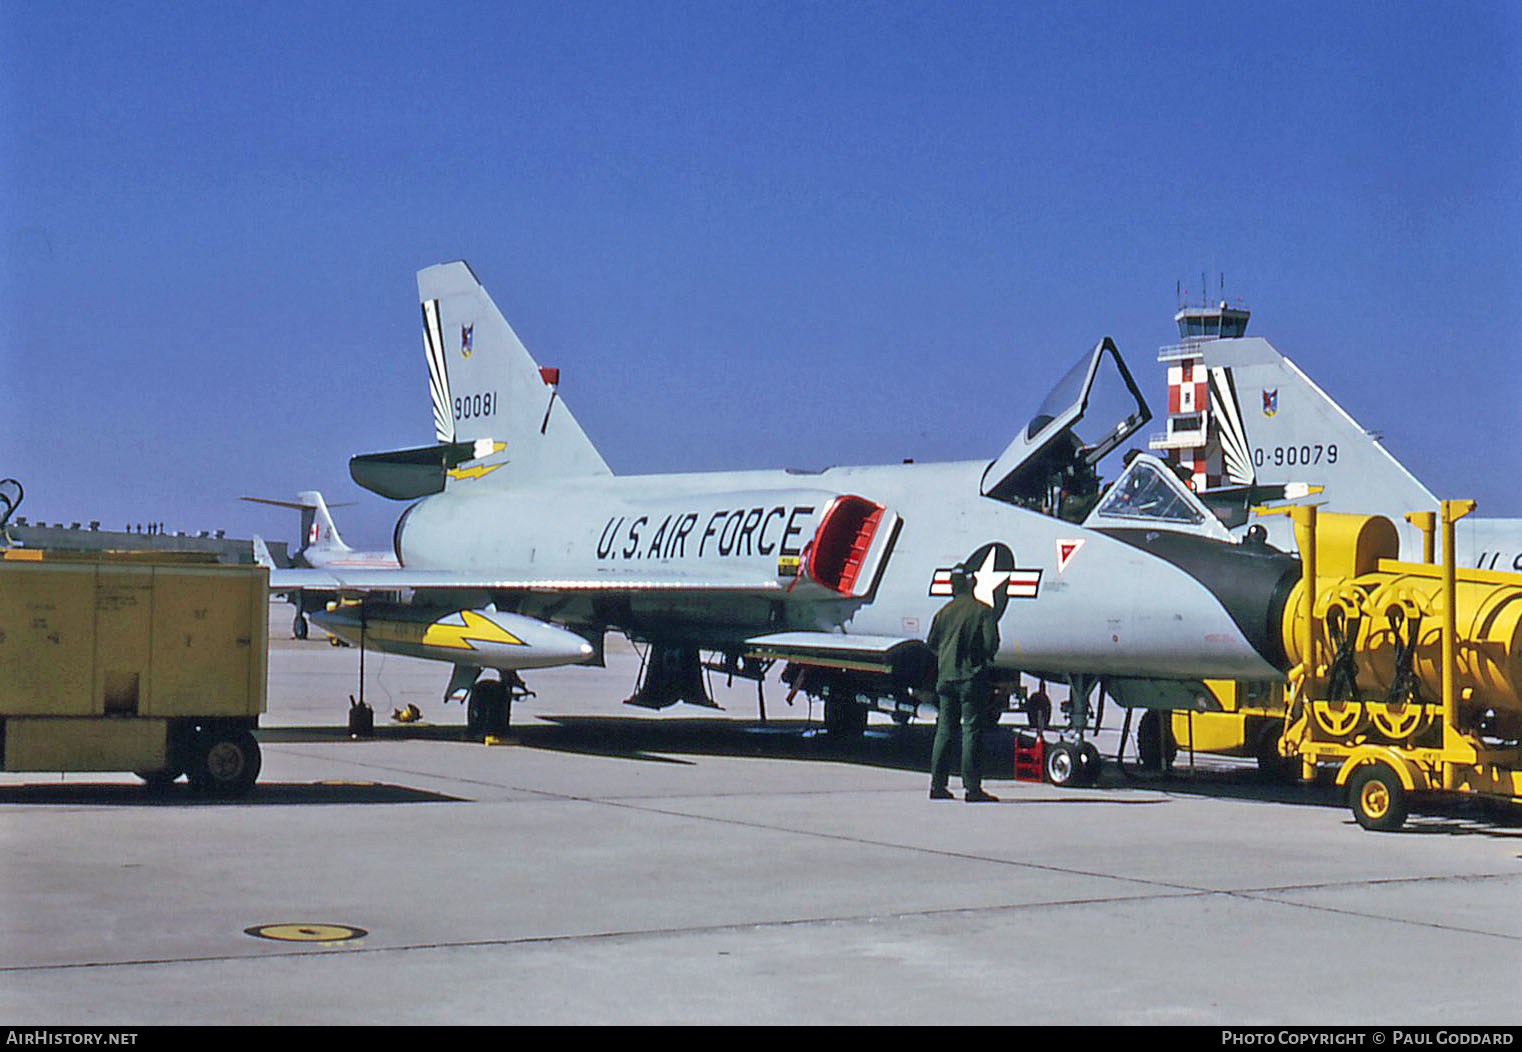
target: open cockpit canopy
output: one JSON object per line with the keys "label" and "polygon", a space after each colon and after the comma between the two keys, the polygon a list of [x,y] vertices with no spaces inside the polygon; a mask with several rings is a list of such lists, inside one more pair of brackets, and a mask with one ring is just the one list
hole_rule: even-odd
{"label": "open cockpit canopy", "polygon": [[1057,512],[1063,500],[1087,500],[1099,492],[1096,464],[1151,419],[1151,413],[1112,340],[1107,337],[1080,358],[1049,393],[1023,429],[984,473],[981,490],[984,496]]}

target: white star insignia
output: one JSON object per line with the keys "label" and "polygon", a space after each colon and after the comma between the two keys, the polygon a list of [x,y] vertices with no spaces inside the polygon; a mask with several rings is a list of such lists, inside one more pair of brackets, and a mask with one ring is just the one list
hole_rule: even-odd
{"label": "white star insignia", "polygon": [[973,593],[978,600],[989,607],[995,607],[995,595],[999,588],[1007,584],[1011,574],[1007,571],[998,571],[994,569],[995,551],[990,549],[982,566],[973,573],[974,584]]}

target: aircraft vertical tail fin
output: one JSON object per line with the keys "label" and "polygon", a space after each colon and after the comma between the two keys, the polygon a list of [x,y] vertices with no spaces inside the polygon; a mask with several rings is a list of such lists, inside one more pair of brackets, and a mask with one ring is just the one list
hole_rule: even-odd
{"label": "aircraft vertical tail fin", "polygon": [[300,513],[300,536],[298,554],[310,551],[340,553],[353,551],[341,538],[322,494],[318,491],[303,491],[298,494],[296,501],[291,501],[245,496],[242,500],[295,510]]}
{"label": "aircraft vertical tail fin", "polygon": [[[1213,340],[1200,345],[1209,380],[1210,414],[1220,448],[1222,484],[1280,490],[1287,499],[1307,498],[1327,510],[1391,516],[1401,535],[1403,550],[1420,541],[1417,531],[1402,520],[1402,512],[1434,509],[1438,502],[1432,493],[1385,449],[1376,435],[1363,427],[1292,362],[1261,337]],[[1275,542],[1288,540],[1275,535],[1275,528],[1287,519],[1268,524]]]}
{"label": "aircraft vertical tail fin", "polygon": [[436,436],[438,443],[475,443],[475,458],[448,469],[446,485],[490,479],[496,482],[612,473],[558,394],[559,370],[543,368],[531,357],[465,261],[428,266],[417,274]]}
{"label": "aircraft vertical tail fin", "polygon": [[315,548],[319,550],[345,552],[352,550],[342,539],[320,491],[304,491],[298,494],[298,503],[302,508],[303,541],[304,548]]}
{"label": "aircraft vertical tail fin", "polygon": [[252,555],[255,564],[273,570],[278,568],[265,540],[259,534],[254,534],[251,539]]}
{"label": "aircraft vertical tail fin", "polygon": [[1232,481],[1254,480],[1259,485],[1307,484],[1324,487],[1328,498],[1350,511],[1403,505],[1412,509],[1436,505],[1436,497],[1383,447],[1377,436],[1363,427],[1292,362],[1261,337],[1207,342],[1201,346],[1210,379],[1211,414],[1219,428],[1223,465]]}

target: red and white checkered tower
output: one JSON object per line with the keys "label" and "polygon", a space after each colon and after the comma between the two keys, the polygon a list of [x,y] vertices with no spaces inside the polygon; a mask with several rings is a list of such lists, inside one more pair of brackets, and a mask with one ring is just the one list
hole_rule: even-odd
{"label": "red and white checkered tower", "polygon": [[1250,313],[1246,306],[1230,306],[1223,300],[1215,306],[1181,307],[1175,317],[1182,343],[1161,347],[1157,360],[1166,366],[1168,393],[1167,431],[1152,437],[1148,445],[1185,469],[1196,492],[1221,485],[1224,474],[1218,428],[1211,411],[1208,380],[1201,345],[1211,340],[1244,336]]}

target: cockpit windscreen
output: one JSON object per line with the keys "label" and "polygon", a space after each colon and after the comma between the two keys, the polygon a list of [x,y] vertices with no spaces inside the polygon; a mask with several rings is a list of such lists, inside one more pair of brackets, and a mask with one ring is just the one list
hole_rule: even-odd
{"label": "cockpit windscreen", "polygon": [[1135,462],[1098,505],[1097,514],[1109,518],[1148,520],[1158,522],[1197,525],[1205,520],[1205,514],[1187,498],[1178,479],[1150,460]]}

